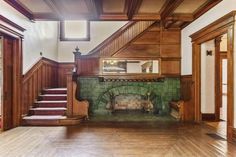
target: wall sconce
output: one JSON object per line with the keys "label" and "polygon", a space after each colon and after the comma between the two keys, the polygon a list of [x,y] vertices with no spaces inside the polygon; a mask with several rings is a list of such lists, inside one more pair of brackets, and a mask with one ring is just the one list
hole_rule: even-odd
{"label": "wall sconce", "polygon": [[207,50],[206,53],[207,56],[212,56],[213,55],[213,51],[211,50]]}

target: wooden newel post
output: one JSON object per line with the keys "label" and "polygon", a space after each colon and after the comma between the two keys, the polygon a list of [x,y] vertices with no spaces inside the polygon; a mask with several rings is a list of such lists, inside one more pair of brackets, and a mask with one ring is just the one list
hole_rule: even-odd
{"label": "wooden newel post", "polygon": [[73,115],[73,81],[72,76],[73,78],[73,72],[69,72],[71,73],[67,73],[67,115],[68,117],[72,117]]}
{"label": "wooden newel post", "polygon": [[79,51],[78,47],[76,47],[75,52],[73,52],[75,56],[75,66],[73,71],[68,73],[67,74],[67,116],[69,117],[86,116],[84,117],[88,118],[88,111],[89,105],[88,101],[84,100],[82,101],[77,100],[77,95],[76,91],[79,90],[77,86],[77,78],[78,80],[77,67],[78,67],[77,60],[81,55],[81,54]]}

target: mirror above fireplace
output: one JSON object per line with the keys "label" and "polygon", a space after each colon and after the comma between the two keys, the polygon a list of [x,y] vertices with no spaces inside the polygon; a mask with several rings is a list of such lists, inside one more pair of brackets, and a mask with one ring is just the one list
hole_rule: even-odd
{"label": "mirror above fireplace", "polygon": [[158,59],[154,60],[141,60],[131,59],[127,60],[121,59],[103,59],[102,62],[102,74],[141,74],[158,74],[159,72],[159,61]]}

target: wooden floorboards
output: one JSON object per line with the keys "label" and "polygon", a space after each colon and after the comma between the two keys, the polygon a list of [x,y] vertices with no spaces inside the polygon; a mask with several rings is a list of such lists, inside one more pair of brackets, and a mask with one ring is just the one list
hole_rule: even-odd
{"label": "wooden floorboards", "polygon": [[6,132],[0,133],[0,157],[211,157],[236,156],[236,145],[223,140],[217,140],[205,134],[207,133],[214,133],[214,131],[202,125],[184,124],[173,122],[154,122],[150,123],[140,122],[120,122],[112,123],[108,122],[104,123],[94,122],[92,123],[85,123],[79,126],[73,127],[19,127]]}

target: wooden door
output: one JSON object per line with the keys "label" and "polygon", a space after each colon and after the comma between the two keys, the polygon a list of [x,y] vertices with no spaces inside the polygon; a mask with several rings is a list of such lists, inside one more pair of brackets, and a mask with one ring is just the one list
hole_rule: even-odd
{"label": "wooden door", "polygon": [[4,37],[3,42],[3,130],[7,130],[13,128],[13,49],[14,39],[13,39],[9,37]]}

